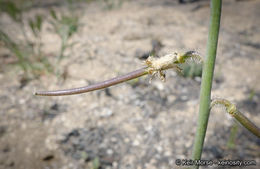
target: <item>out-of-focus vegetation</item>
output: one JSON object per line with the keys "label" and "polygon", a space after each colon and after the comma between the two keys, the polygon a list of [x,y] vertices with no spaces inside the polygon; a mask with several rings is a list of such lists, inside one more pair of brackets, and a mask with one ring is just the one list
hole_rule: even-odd
{"label": "out-of-focus vegetation", "polygon": [[235,123],[233,123],[230,133],[229,139],[228,140],[227,147],[231,149],[234,149],[236,145],[236,138],[238,131],[238,125],[235,121]]}
{"label": "out-of-focus vegetation", "polygon": [[202,65],[200,62],[199,64],[195,63],[185,63],[181,65],[182,71],[182,76],[185,77],[193,78],[197,77],[201,77],[202,75]]}
{"label": "out-of-focus vegetation", "polygon": [[[40,14],[35,16],[27,22],[23,20],[23,13],[27,10],[23,6],[19,6],[11,1],[5,1],[1,0],[0,2],[1,12],[6,13],[16,24],[19,27],[20,31],[19,33],[22,35],[22,40],[18,40],[16,35],[10,35],[4,30],[0,29],[0,41],[4,42],[5,47],[9,49],[9,50],[18,60],[17,64],[21,67],[24,73],[25,77],[29,78],[30,77],[36,77],[43,73],[50,72],[52,71],[52,67],[48,60],[45,58],[41,49],[42,45],[41,40],[41,35],[43,18]],[[29,27],[34,39],[38,39],[34,42],[29,39],[26,28],[27,23]]]}
{"label": "out-of-focus vegetation", "polygon": [[69,15],[61,14],[59,17],[54,10],[51,10],[50,13],[52,17],[52,19],[51,23],[53,27],[55,32],[59,37],[61,40],[61,44],[59,54],[57,59],[59,61],[64,58],[64,52],[66,48],[72,47],[74,43],[69,44],[68,41],[72,36],[74,34],[77,32],[79,24],[79,20],[78,16],[74,15]]}
{"label": "out-of-focus vegetation", "polygon": [[[0,5],[1,13],[5,13],[14,21],[16,25],[20,29],[15,34],[11,34],[6,30],[0,28],[0,41],[2,41],[5,47],[9,49],[10,53],[18,59],[17,63],[23,71],[26,79],[38,77],[39,75],[53,72],[54,66],[42,50],[42,26],[44,22],[48,22],[48,20],[43,18],[48,18],[48,16],[44,16],[37,14],[33,17],[29,19],[24,19],[24,13],[30,10],[34,5],[32,1],[26,0],[10,1],[4,0],[0,0]],[[73,13],[74,9],[73,8],[73,1],[68,0],[66,4],[68,7],[68,14],[59,13],[52,9],[50,12],[50,17],[52,18],[50,22],[53,28],[54,32],[58,35],[61,40],[61,46],[60,44],[59,54],[57,54],[57,64],[64,58],[64,52],[67,48],[72,47],[73,43],[69,44],[68,42],[72,35],[76,33],[78,29],[79,17]],[[17,36],[22,37],[18,40]],[[30,39],[28,35],[32,35]],[[58,67],[56,63],[55,69]]]}
{"label": "out-of-focus vegetation", "polygon": [[122,5],[124,1],[125,0],[99,0],[100,2],[105,4],[105,9],[112,10],[110,9],[120,8]]}
{"label": "out-of-focus vegetation", "polygon": [[[2,41],[5,47],[9,49],[10,53],[18,59],[17,63],[24,72],[24,77],[29,78],[33,78],[37,77],[42,74],[51,73],[55,72],[58,76],[62,74],[61,67],[60,69],[58,65],[65,56],[65,51],[70,49],[77,42],[70,42],[70,40],[74,34],[76,34],[79,28],[79,16],[76,12],[78,3],[89,3],[96,0],[72,0],[48,2],[38,2],[30,0],[0,0],[0,13],[5,13],[14,21],[16,25],[20,29],[16,33],[11,35],[9,31],[0,28],[0,41]],[[58,52],[60,53],[56,54],[56,62],[51,61],[42,50],[43,43],[42,40],[42,26],[44,22],[49,22],[51,25],[54,32],[59,38],[61,43]],[[36,7],[44,7],[47,3],[51,9],[49,14],[41,15],[37,14],[33,17],[29,19],[24,17],[24,13]],[[121,6],[124,0],[98,0],[104,7],[106,9],[112,9],[117,8]],[[64,5],[66,8],[66,12],[61,12],[52,7],[59,5]],[[18,40],[17,36],[22,37]],[[56,63],[54,65],[50,63]]]}

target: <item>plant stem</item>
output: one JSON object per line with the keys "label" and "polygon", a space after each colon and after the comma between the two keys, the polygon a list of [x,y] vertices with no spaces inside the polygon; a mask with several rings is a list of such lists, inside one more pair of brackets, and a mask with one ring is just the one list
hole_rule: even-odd
{"label": "plant stem", "polygon": [[[216,55],[218,40],[219,29],[220,25],[221,9],[222,0],[211,0],[211,7],[210,22],[208,39],[207,46],[207,50],[206,57],[204,61],[203,71],[202,75],[202,79],[200,95],[200,101],[199,116],[198,123],[193,150],[192,157],[195,160],[199,160],[201,157],[207,127],[209,115],[210,106],[211,98],[211,91],[214,68]],[[199,166],[194,166],[194,168],[199,168]]]}

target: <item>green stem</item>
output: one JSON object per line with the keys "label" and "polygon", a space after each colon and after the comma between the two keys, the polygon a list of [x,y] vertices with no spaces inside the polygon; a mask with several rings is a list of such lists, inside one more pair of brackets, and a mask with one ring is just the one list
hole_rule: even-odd
{"label": "green stem", "polygon": [[[211,92],[212,82],[214,70],[215,61],[217,48],[218,38],[219,29],[220,25],[221,9],[222,0],[211,0],[211,11],[210,20],[209,33],[207,45],[207,50],[206,57],[204,63],[203,70],[201,87],[200,96],[200,101],[199,116],[198,123],[193,150],[192,159],[197,160],[201,158],[202,151],[208,122],[210,106],[211,98]],[[194,168],[199,168],[199,166],[194,166]]]}
{"label": "green stem", "polygon": [[62,39],[61,48],[60,49],[60,53],[58,57],[58,62],[59,62],[63,59],[64,55],[65,48],[66,42],[66,40],[64,39]]}

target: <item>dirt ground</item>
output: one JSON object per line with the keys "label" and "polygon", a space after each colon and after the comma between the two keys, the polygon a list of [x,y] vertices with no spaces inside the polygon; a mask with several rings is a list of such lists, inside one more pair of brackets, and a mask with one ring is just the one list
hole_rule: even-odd
{"label": "dirt ground", "polygon": [[[57,66],[66,67],[68,75],[66,80],[62,82],[58,81],[55,75],[45,75],[31,81],[21,88],[20,79],[21,71],[12,65],[1,65],[0,80],[0,169],[48,169],[74,169],[93,168],[93,162],[99,160],[101,168],[125,169],[158,168],[163,169],[180,168],[175,163],[175,159],[190,159],[194,140],[198,115],[200,82],[200,78],[193,79],[181,77],[171,70],[167,71],[167,79],[165,83],[155,78],[149,85],[149,77],[143,77],[138,80],[111,87],[107,89],[79,95],[60,97],[41,97],[33,95],[34,90],[47,90],[62,89],[83,86],[114,77],[135,70],[144,66],[143,60],[139,60],[138,53],[150,51],[152,47],[151,40],[158,39],[163,45],[158,55],[162,55],[175,51],[182,51],[195,50],[205,56],[209,19],[209,1],[201,1],[193,3],[182,4],[169,0],[141,0],[139,1],[127,1],[119,8],[106,10],[98,3],[83,3],[78,6],[81,27],[71,40],[78,43],[66,52],[67,57]],[[218,49],[212,93],[213,97],[219,97],[228,99],[236,104],[244,114],[259,126],[260,122],[260,18],[260,1],[256,0],[239,1],[231,0],[223,0],[223,9]],[[234,148],[229,148],[227,145],[234,122],[221,107],[212,110],[209,122],[202,158],[207,160],[228,159],[255,160],[257,164],[245,168],[260,168],[260,140],[239,125]],[[46,56],[51,56],[58,50],[60,42],[57,36],[49,30],[49,24],[46,20],[42,35]],[[3,14],[0,18],[1,27],[13,34],[18,33],[19,27],[13,23],[9,17]],[[48,13],[49,7],[35,7],[25,14],[29,16],[39,13]],[[1,61],[9,53],[1,47]],[[54,7],[58,11],[64,10],[62,4]],[[223,168],[215,165],[211,168]]]}

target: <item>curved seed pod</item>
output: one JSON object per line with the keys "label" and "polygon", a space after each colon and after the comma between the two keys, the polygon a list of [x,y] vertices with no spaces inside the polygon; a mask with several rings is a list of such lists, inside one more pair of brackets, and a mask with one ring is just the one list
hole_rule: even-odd
{"label": "curved seed pod", "polygon": [[130,80],[144,75],[148,73],[146,71],[143,67],[142,69],[137,70],[129,73],[125,75],[120,76],[113,78],[112,79],[97,83],[92,85],[76,88],[60,90],[50,91],[38,91],[34,93],[35,95],[46,96],[57,96],[72,95],[84,93],[92,91],[101,89],[106,88],[110,86]]}
{"label": "curved seed pod", "polygon": [[260,129],[252,122],[237,109],[236,106],[227,100],[225,99],[216,99],[211,102],[211,104],[210,109],[216,105],[221,105],[225,106],[226,111],[232,116],[241,124],[246,128],[252,133],[258,137],[259,139],[260,137]]}
{"label": "curved seed pod", "polygon": [[152,77],[157,74],[163,82],[164,80],[165,82],[165,75],[164,70],[172,68],[176,69],[175,70],[180,72],[181,70],[178,64],[186,62],[187,59],[190,58],[196,57],[200,58],[199,55],[197,56],[194,51],[189,51],[191,52],[187,52],[183,55],[181,55],[175,52],[176,53],[166,55],[160,58],[156,59],[150,56],[145,62],[147,66],[147,67],[136,70],[137,71],[130,72],[124,75],[120,76],[101,82],[88,86],[81,87],[77,88],[60,90],[50,91],[38,91],[34,93],[35,95],[46,96],[56,96],[71,95],[84,93],[109,87],[126,81],[140,77],[147,74],[151,74],[153,76]]}

